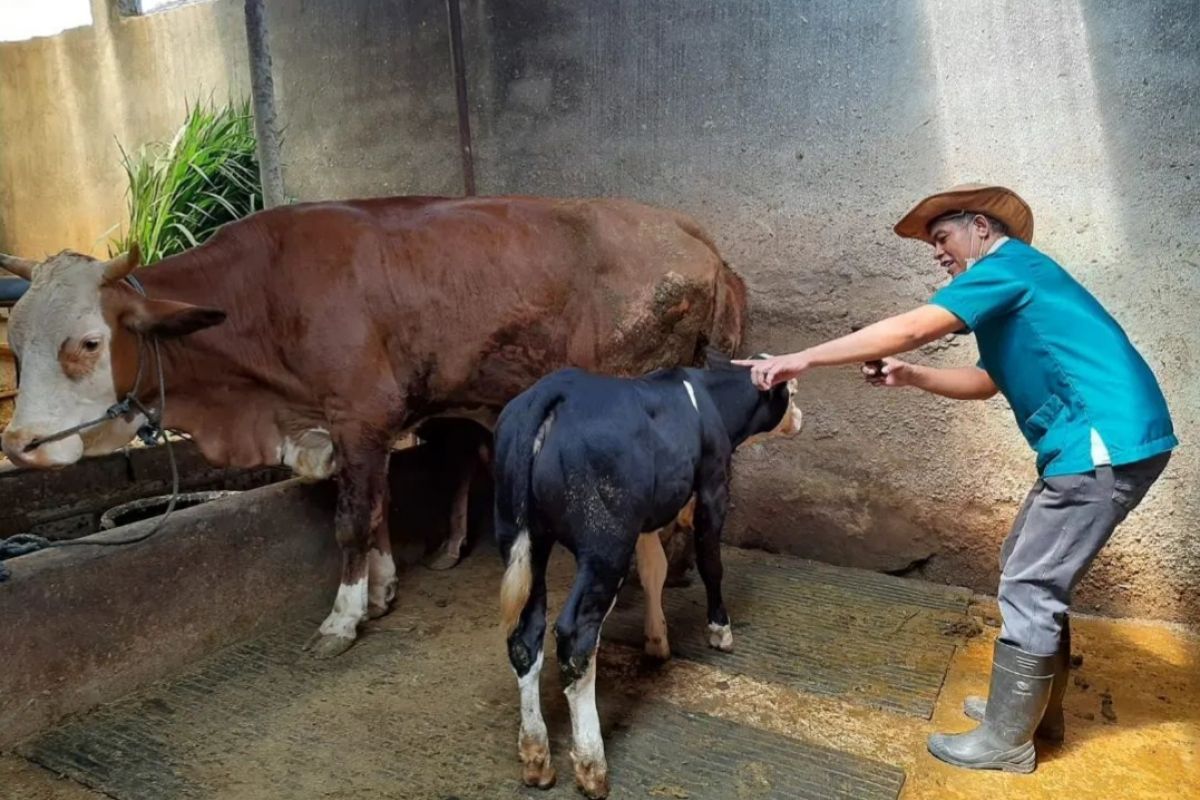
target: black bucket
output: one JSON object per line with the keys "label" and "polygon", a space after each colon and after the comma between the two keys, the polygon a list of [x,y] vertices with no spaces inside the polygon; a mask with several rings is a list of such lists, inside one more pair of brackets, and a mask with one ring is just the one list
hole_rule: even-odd
{"label": "black bucket", "polygon": [[[157,517],[165,513],[171,499],[171,494],[139,499],[116,506],[104,512],[100,517],[99,526],[100,530],[106,530]],[[175,506],[176,511],[241,493],[239,491],[227,490],[205,491],[180,493]]]}

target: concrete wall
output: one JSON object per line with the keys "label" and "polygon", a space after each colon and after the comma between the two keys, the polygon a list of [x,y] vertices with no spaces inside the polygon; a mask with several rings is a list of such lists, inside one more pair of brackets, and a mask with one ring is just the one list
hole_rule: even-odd
{"label": "concrete wall", "polygon": [[[688,210],[708,226],[751,287],[753,320],[749,349],[796,349],[924,301],[940,282],[925,246],[896,239],[889,226],[926,192],[968,179],[1002,182],[1022,192],[1037,214],[1036,244],[1066,265],[1118,316],[1164,383],[1184,446],[1143,507],[1125,524],[1080,591],[1083,607],[1180,620],[1197,619],[1200,572],[1200,460],[1191,444],[1200,436],[1200,276],[1199,251],[1200,153],[1200,6],[1191,1],[966,3],[956,0],[700,3],[692,1],[573,3],[544,0],[462,0],[480,192],[623,194]],[[951,403],[903,391],[868,390],[852,368],[817,372],[803,383],[808,431],[799,441],[754,446],[739,456],[730,539],[846,564],[916,570],[927,577],[994,591],[998,544],[1033,476],[1032,460],[1003,402]],[[200,82],[245,85],[238,3],[220,0],[142,20],[112,22],[44,42],[0,47],[0,247],[28,255],[86,243],[99,220],[119,218],[119,191],[96,183],[113,131],[152,112],[176,120],[184,95]],[[391,3],[269,2],[289,194],[302,199],[392,193],[455,193],[460,186],[444,4],[435,0]],[[157,58],[174,46],[194,47],[194,70],[161,80],[114,69],[154,35]],[[941,342],[916,356],[927,364],[973,363],[974,343],[970,338]],[[74,129],[58,118],[74,108]],[[58,78],[63,63],[75,82]]]}
{"label": "concrete wall", "polygon": [[[1037,211],[1037,244],[1069,267],[1121,319],[1164,383],[1184,442],[1200,437],[1200,374],[1192,360],[1200,350],[1200,232],[1193,223],[1200,200],[1200,106],[1200,7],[1191,2],[1154,2],[1131,7],[1094,3],[697,3],[680,0],[656,3],[468,2],[468,52],[481,191],[629,195],[686,209],[707,224],[753,291],[750,350],[793,350],[923,302],[941,280],[926,246],[897,240],[889,228],[915,200],[932,190],[965,180],[991,180],[1018,188]],[[753,446],[739,458],[729,539],[842,563],[898,570],[916,564],[924,576],[994,591],[999,542],[1034,476],[1031,457],[1003,401],[954,403],[903,391],[868,390],[850,368],[815,373],[803,385],[808,434],[796,442]],[[1082,606],[1194,621],[1200,552],[1194,520],[1200,511],[1200,459],[1185,447],[1160,485],[1112,542],[1080,594]],[[917,357],[943,366],[974,363],[973,339],[942,341]]]}
{"label": "concrete wall", "polygon": [[148,141],[169,139],[182,121],[187,103],[212,96],[219,101],[249,93],[241,2],[202,2],[165,13],[134,17],[122,16],[110,0],[93,0],[93,25],[54,36],[0,45],[0,245],[6,251],[36,258],[68,248],[104,256],[114,227],[125,222],[125,179],[117,143],[131,150]]}

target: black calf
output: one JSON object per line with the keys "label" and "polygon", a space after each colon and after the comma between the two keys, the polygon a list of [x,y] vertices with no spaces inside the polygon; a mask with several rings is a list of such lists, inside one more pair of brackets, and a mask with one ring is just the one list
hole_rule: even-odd
{"label": "black calf", "polygon": [[552,543],[560,542],[575,555],[578,574],[555,626],[559,663],[571,708],[576,782],[588,797],[605,797],[609,786],[594,698],[595,655],[603,622],[610,611],[636,551],[647,598],[647,652],[664,657],[669,654],[660,595],[667,565],[657,531],[670,523],[691,498],[695,498],[694,526],[698,567],[707,591],[709,643],[722,650],[732,649],[730,623],[721,595],[720,534],[728,507],[728,478],[732,451],[750,436],[774,430],[789,433],[798,429],[799,414],[791,403],[792,385],[760,393],[750,382],[748,370],[725,366],[717,369],[665,369],[635,380],[604,377],[569,368],[549,375],[512,401],[501,415],[496,431],[496,534],[507,566],[500,595],[509,653],[522,693],[521,755],[526,785],[550,786],[554,780],[538,692],[546,614],[545,569]]}

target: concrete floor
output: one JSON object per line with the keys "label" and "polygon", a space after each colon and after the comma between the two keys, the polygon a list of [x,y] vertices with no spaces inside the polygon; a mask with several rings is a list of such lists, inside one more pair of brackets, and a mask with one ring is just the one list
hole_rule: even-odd
{"label": "concrete floor", "polygon": [[[1041,748],[1038,772],[1030,776],[969,772],[946,767],[925,754],[925,737],[933,730],[964,730],[972,724],[959,713],[963,696],[985,691],[996,613],[994,603],[980,598],[967,610],[931,720],[916,714],[884,710],[851,692],[818,694],[679,657],[658,670],[644,669],[634,651],[607,646],[599,684],[601,713],[637,698],[658,700],[807,743],[901,768],[907,775],[900,797],[909,800],[928,798],[1181,798],[1200,797],[1200,637],[1153,623],[1080,618],[1075,624],[1075,654],[1082,657],[1066,699],[1068,734],[1061,748]],[[390,703],[382,711],[392,721],[386,742],[369,742],[359,751],[402,752],[428,733],[415,729],[428,718],[440,736],[446,717],[467,704],[485,707],[492,720],[478,740],[508,740],[518,721],[516,694],[494,624],[494,596],[500,568],[493,552],[477,552],[451,574],[414,569],[405,573],[400,606],[390,616],[372,623],[363,642],[330,671],[328,689],[299,692],[276,708],[277,720],[266,720],[267,740],[255,743],[289,769],[292,781],[306,768],[320,778],[299,785],[313,797],[334,797],[363,787],[357,752],[334,753],[361,721],[362,709],[328,693],[357,694],[364,666],[397,646],[425,670],[455,662],[454,674],[413,684],[404,681],[415,676],[389,676],[393,683],[409,687],[386,696],[378,683],[367,684],[372,703]],[[0,756],[0,797],[24,800],[120,800],[120,793],[101,794],[11,753]],[[267,780],[247,779],[228,784],[224,769],[238,762],[216,760],[196,767],[219,797],[237,800],[298,796]],[[514,797],[519,771],[513,752],[510,768],[499,762],[500,785],[461,797]],[[570,559],[558,558],[552,566],[552,612],[569,579]],[[727,574],[762,557],[736,551],[727,560]],[[555,753],[561,783],[569,780],[569,761],[560,745]],[[730,609],[735,619],[750,623],[753,636],[754,608]],[[394,782],[374,796],[410,797]],[[555,676],[544,676],[544,697],[553,704]],[[329,772],[346,763],[352,787]],[[928,629],[929,647],[945,642],[945,634]],[[433,705],[444,709],[429,715],[420,710]],[[468,680],[470,692],[452,691]],[[288,732],[270,741],[271,730]]]}

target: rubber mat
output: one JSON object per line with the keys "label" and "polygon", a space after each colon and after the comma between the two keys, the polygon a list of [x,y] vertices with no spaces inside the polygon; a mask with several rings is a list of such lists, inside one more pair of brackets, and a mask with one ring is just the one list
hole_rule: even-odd
{"label": "rubber mat", "polygon": [[[688,659],[812,693],[841,696],[852,701],[929,719],[955,647],[955,623],[964,620],[971,595],[967,590],[902,579],[860,570],[842,569],[794,558],[770,556],[725,548],[723,595],[734,629],[734,653],[722,653],[707,646],[705,591],[698,578],[689,587],[664,590],[664,607],[673,657]],[[639,588],[628,584],[603,629],[603,640],[641,647],[643,639],[643,599]]]}
{"label": "rubber mat", "polygon": [[[484,800],[519,797],[574,798],[565,706],[552,662],[543,676],[543,693],[559,784],[549,793],[521,788],[515,750],[518,713],[515,682],[500,651],[488,663],[472,666],[465,647],[498,644],[495,629],[450,628],[411,622],[397,630],[378,630],[333,662],[315,661],[297,652],[314,620],[218,653],[178,679],[161,683],[54,730],[20,748],[21,755],[118,800],[154,800],[381,797],[420,800]],[[614,797],[707,799],[752,798],[842,798],[858,800],[896,799],[905,776],[899,769],[624,693],[602,659],[598,688]]]}

